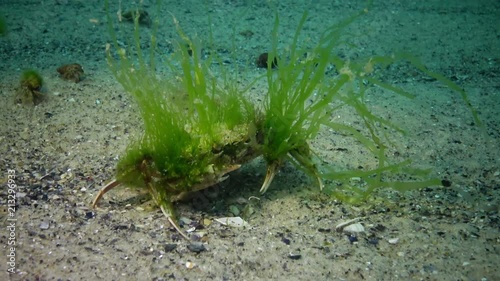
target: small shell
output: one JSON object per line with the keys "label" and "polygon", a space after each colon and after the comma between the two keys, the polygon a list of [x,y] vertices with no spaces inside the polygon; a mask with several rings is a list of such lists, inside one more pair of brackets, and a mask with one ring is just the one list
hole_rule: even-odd
{"label": "small shell", "polygon": [[187,261],[185,265],[187,269],[192,269],[195,265],[195,263]]}
{"label": "small shell", "polygon": [[391,238],[393,239],[388,239],[388,243],[393,244],[397,244],[399,242],[399,238]]}
{"label": "small shell", "polygon": [[344,233],[353,234],[357,234],[365,231],[365,230],[362,224],[358,223],[354,223],[354,224],[349,225],[344,228],[343,231]]}
{"label": "small shell", "polygon": [[337,224],[335,230],[338,232],[340,232],[346,227],[357,222],[361,218],[355,218],[350,220]]}
{"label": "small shell", "polygon": [[222,218],[219,218],[214,220],[224,225],[226,225],[236,227],[248,227],[249,225],[248,223],[241,218],[239,217],[226,217]]}

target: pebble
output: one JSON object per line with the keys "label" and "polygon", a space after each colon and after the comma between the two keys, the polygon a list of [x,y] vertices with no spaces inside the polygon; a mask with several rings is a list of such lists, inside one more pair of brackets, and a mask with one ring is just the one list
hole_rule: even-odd
{"label": "pebble", "polygon": [[238,197],[236,200],[236,203],[243,205],[248,203],[247,199],[246,199],[242,197]]}
{"label": "pebble", "polygon": [[349,234],[348,239],[350,242],[352,244],[356,242],[358,242],[358,238],[354,235],[350,235]]}
{"label": "pebble", "polygon": [[288,257],[293,260],[297,260],[301,258],[301,254],[296,254],[290,253],[289,252]]}
{"label": "pebble", "polygon": [[287,245],[290,245],[291,242],[290,239],[286,238],[287,237],[282,237],[281,241]]}
{"label": "pebble", "polygon": [[197,253],[199,253],[206,250],[206,249],[203,243],[196,243],[196,242],[188,245],[187,248],[191,251]]}
{"label": "pebble", "polygon": [[17,198],[24,198],[27,194],[23,192],[17,192],[16,195]]}
{"label": "pebble", "polygon": [[87,219],[91,219],[95,217],[95,213],[91,211],[89,211],[85,213],[85,218]]}
{"label": "pebble", "polygon": [[43,222],[39,225],[40,229],[46,230],[47,229],[51,226],[50,225],[49,223],[44,221],[45,222]]}
{"label": "pebble", "polygon": [[191,219],[185,217],[182,217],[179,219],[179,223],[181,226],[186,225],[190,225],[192,221]]}
{"label": "pebble", "polygon": [[203,220],[203,225],[207,227],[213,222],[209,219],[205,218]]}
{"label": "pebble", "polygon": [[166,252],[170,252],[176,249],[177,245],[178,244],[165,244],[164,247],[164,251]]}
{"label": "pebble", "polygon": [[235,216],[238,216],[240,213],[240,211],[238,207],[234,205],[230,205],[229,207],[229,211]]}

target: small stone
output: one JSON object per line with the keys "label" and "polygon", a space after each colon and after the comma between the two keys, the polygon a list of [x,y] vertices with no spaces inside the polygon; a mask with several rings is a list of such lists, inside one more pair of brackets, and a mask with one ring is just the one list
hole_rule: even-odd
{"label": "small stone", "polygon": [[205,218],[203,220],[203,224],[206,228],[207,227],[213,222],[209,219]]}
{"label": "small stone", "polygon": [[238,207],[234,205],[230,205],[229,207],[229,211],[235,216],[238,216],[240,213],[240,211]]}
{"label": "small stone", "polygon": [[17,191],[16,196],[19,200],[19,198],[23,198],[28,194],[23,192],[22,192],[18,192]]}
{"label": "small stone", "polygon": [[358,242],[358,240],[357,236],[353,235],[349,235],[348,238],[348,239],[350,242],[352,244],[356,242]]}
{"label": "small stone", "polygon": [[188,245],[187,248],[191,251],[197,253],[199,253],[206,250],[206,249],[203,243],[196,243],[196,242]]}
{"label": "small stone", "polygon": [[196,232],[192,232],[191,237],[194,241],[199,241],[204,237],[206,236],[206,232],[202,231],[198,231]]}
{"label": "small stone", "polygon": [[95,217],[95,213],[91,211],[89,211],[85,213],[85,218],[87,219],[91,219]]}
{"label": "small stone", "polygon": [[39,225],[40,229],[46,230],[47,229],[51,226],[50,225],[49,223],[44,221],[45,222],[43,222]]}
{"label": "small stone", "polygon": [[166,252],[170,252],[176,249],[177,245],[178,244],[165,244],[164,247],[164,251]]}
{"label": "small stone", "polygon": [[248,202],[248,200],[242,197],[238,197],[236,200],[236,203],[243,205],[243,204],[247,204]]}
{"label": "small stone", "polygon": [[188,218],[184,217],[181,217],[179,220],[179,222],[180,226],[189,225],[191,224],[192,220]]}
{"label": "small stone", "polygon": [[293,260],[297,260],[301,258],[301,254],[298,254],[290,253],[289,252],[288,257]]}

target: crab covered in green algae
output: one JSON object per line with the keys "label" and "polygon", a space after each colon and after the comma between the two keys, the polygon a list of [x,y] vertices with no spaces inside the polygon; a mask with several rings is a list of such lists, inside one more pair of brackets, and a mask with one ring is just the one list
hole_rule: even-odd
{"label": "crab covered in green algae", "polygon": [[[383,187],[405,190],[440,184],[440,180],[434,178],[407,182],[382,181],[382,174],[411,173],[414,176],[427,176],[427,172],[408,167],[409,161],[390,163],[385,154],[386,145],[380,135],[385,135],[384,126],[400,131],[395,125],[373,114],[363,102],[364,93],[368,88],[366,81],[406,97],[413,96],[400,89],[374,79],[372,73],[376,64],[391,64],[394,60],[407,59],[419,69],[447,84],[448,80],[430,72],[410,56],[402,55],[372,58],[351,62],[334,54],[333,50],[341,44],[343,28],[365,12],[363,11],[325,30],[314,48],[305,48],[299,42],[299,36],[308,14],[303,15],[286,52],[278,49],[278,35],[279,21],[276,15],[268,59],[266,75],[257,79],[267,78],[267,94],[262,104],[256,104],[249,99],[247,93],[255,81],[242,88],[224,65],[216,78],[211,68],[214,64],[223,65],[215,54],[202,58],[200,41],[187,36],[174,18],[179,37],[175,52],[166,59],[171,76],[161,78],[155,72],[156,31],[153,32],[148,61],[139,46],[139,16],[135,16],[135,48],[124,49],[119,46],[111,23],[110,30],[114,43],[107,46],[108,63],[117,80],[136,99],[144,124],[144,135],[131,143],[117,164],[115,179],[101,189],[93,201],[94,208],[106,192],[121,184],[148,190],[153,199],[174,227],[186,238],[175,222],[172,202],[179,200],[189,194],[209,187],[226,179],[228,173],[258,157],[263,157],[267,163],[267,172],[261,188],[262,193],[266,191],[283,163],[287,161],[316,180],[322,190],[325,181],[336,181],[335,188],[329,193],[339,199],[349,202],[359,202],[367,198],[376,188]],[[319,169],[317,155],[309,144],[322,128],[328,128],[358,141],[377,161],[377,168],[370,170],[339,171]],[[366,131],[332,121],[332,113],[340,107],[350,107],[363,123]],[[362,179],[365,183],[362,187],[352,186],[350,179],[354,177]],[[333,68],[338,75],[331,76]],[[152,28],[157,30],[158,22]]]}
{"label": "crab covered in green algae", "polygon": [[19,89],[18,87],[15,98],[16,103],[21,103],[27,105],[36,105],[43,100],[44,96],[41,91],[43,86],[43,79],[40,74],[36,71],[31,69],[26,69],[28,70],[24,70],[21,76]]}

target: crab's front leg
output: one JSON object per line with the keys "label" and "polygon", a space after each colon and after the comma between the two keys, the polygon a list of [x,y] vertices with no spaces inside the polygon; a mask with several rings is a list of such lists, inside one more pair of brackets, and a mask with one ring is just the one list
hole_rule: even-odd
{"label": "crab's front leg", "polygon": [[106,193],[115,187],[119,186],[121,184],[115,179],[112,180],[112,181],[107,184],[102,188],[99,191],[95,197],[92,203],[92,208],[96,208],[97,205],[99,201],[104,195]]}
{"label": "crab's front leg", "polygon": [[[189,237],[181,231],[179,227],[175,221],[172,203],[168,199],[166,194],[161,194],[165,192],[159,192],[154,186],[149,186],[150,192],[155,202],[159,205],[162,212],[166,217],[169,222],[183,238],[189,240]],[[99,191],[95,197],[92,203],[92,208],[96,208],[98,203],[103,196],[109,191],[114,188],[122,184],[115,179],[114,179],[102,188]],[[149,185],[153,185],[150,182]]]}

